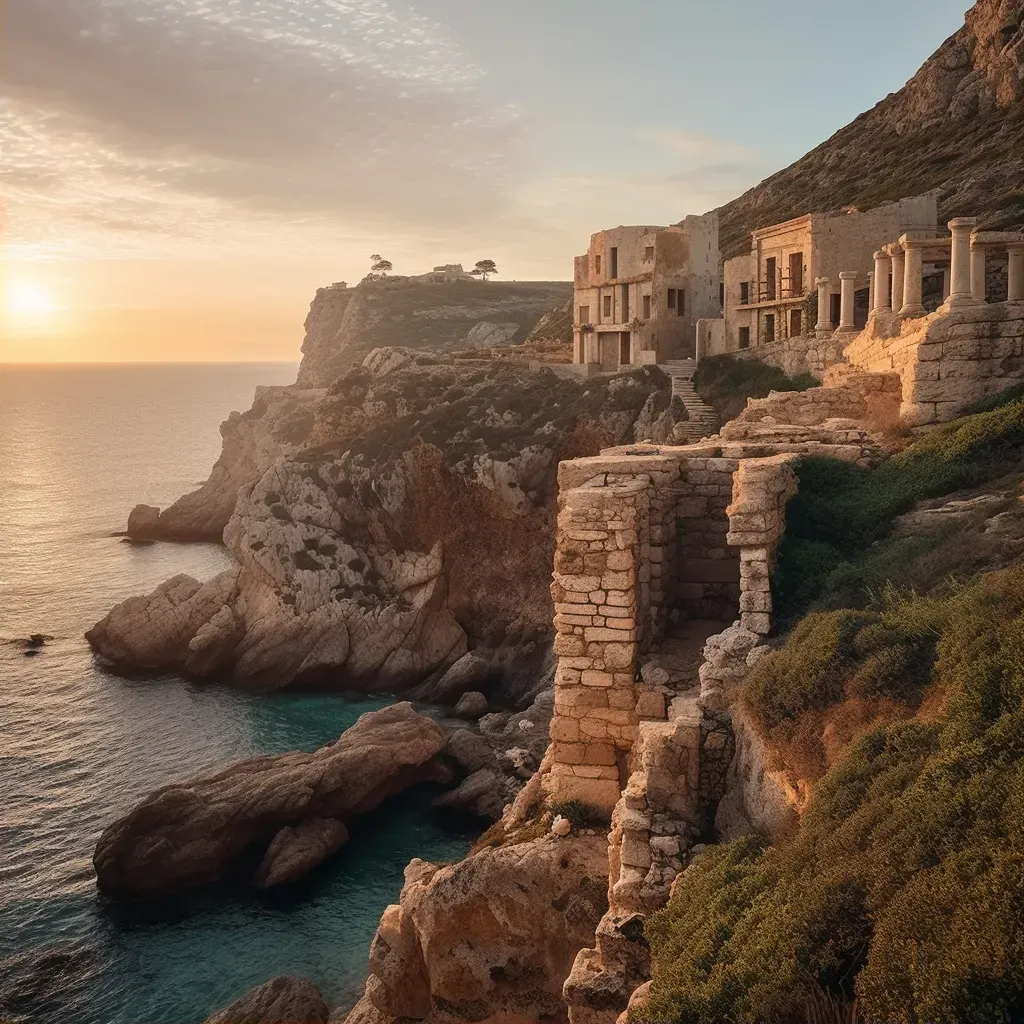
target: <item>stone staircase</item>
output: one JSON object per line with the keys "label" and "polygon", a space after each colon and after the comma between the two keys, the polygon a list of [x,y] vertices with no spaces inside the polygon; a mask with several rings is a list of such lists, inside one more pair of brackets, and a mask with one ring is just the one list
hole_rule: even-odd
{"label": "stone staircase", "polygon": [[716,433],[719,428],[718,418],[714,410],[700,399],[693,385],[693,377],[696,370],[696,361],[691,359],[670,360],[658,366],[672,379],[672,397],[681,399],[689,417],[688,421],[677,424],[674,440],[678,443],[693,443]]}

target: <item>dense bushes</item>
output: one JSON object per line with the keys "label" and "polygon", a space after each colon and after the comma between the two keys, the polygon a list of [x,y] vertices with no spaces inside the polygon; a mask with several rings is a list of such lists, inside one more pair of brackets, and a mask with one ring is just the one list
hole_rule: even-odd
{"label": "dense bushes", "polygon": [[704,357],[699,363],[694,378],[694,386],[701,399],[716,410],[722,423],[735,418],[745,407],[748,398],[766,397],[770,391],[804,391],[821,383],[807,373],[790,378],[784,371],[755,359],[739,359],[726,355]]}
{"label": "dense bushes", "polygon": [[798,834],[773,848],[751,840],[709,850],[678,879],[671,904],[649,923],[655,965],[653,997],[639,1019],[687,1024],[804,1020],[806,1000],[821,987],[845,999],[859,998],[861,1014],[869,1024],[1006,1024],[1024,1019],[1024,568],[1017,566],[987,575],[963,591],[945,598],[908,598],[885,614],[839,613],[812,616],[781,652],[757,668],[748,698],[768,726],[779,729],[800,721],[802,716],[849,699],[851,691],[884,696],[912,711],[929,676],[929,713],[886,723],[862,736],[821,780]]}
{"label": "dense bushes", "polygon": [[876,467],[868,469],[831,459],[806,458],[798,466],[799,492],[788,505],[786,534],[780,546],[778,567],[774,579],[779,617],[791,620],[807,609],[827,588],[835,573],[850,572],[850,566],[867,548],[889,530],[894,519],[922,499],[943,495],[1001,476],[1018,459],[1024,446],[1024,401],[1015,400],[989,411],[964,417],[942,427]]}

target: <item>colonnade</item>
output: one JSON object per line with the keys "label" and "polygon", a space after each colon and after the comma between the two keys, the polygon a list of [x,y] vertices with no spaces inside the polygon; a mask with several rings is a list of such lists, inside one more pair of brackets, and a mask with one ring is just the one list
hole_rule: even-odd
{"label": "colonnade", "polygon": [[[977,218],[963,217],[949,221],[950,238],[929,238],[907,234],[873,254],[874,268],[868,275],[870,315],[893,314],[908,318],[920,317],[927,313],[923,304],[923,269],[925,262],[949,262],[943,270],[944,309],[954,309],[986,303],[986,255],[990,252],[1006,252],[1008,259],[1007,302],[1024,302],[1024,232],[986,232],[977,230]],[[841,287],[840,322],[837,329],[830,321],[830,282],[827,277],[815,280],[818,291],[818,321],[814,330],[819,337],[831,333],[855,333],[858,329],[854,324],[854,295],[858,275],[850,270],[839,273]]]}

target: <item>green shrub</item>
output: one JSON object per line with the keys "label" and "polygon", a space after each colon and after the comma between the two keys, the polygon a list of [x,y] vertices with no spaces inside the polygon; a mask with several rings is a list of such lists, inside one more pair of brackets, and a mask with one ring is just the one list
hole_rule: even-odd
{"label": "green shrub", "polygon": [[998,408],[959,419],[936,430],[876,467],[866,468],[837,460],[818,457],[803,458],[798,466],[799,492],[788,504],[786,532],[779,547],[777,569],[773,580],[780,619],[791,620],[803,613],[827,588],[828,581],[859,557],[889,530],[894,519],[921,500],[949,494],[1003,475],[1019,459],[1024,443],[1024,401],[1012,401]]}
{"label": "green shrub", "polygon": [[[769,705],[779,719],[858,686],[907,696],[906,672],[923,673],[917,662],[886,662],[863,674],[880,654],[923,644],[932,649],[932,691],[945,697],[924,722],[914,719],[885,724],[860,737],[819,783],[797,834],[773,847],[750,839],[708,850],[678,879],[670,905],[647,924],[654,962],[652,1000],[634,1019],[685,1024],[803,1020],[809,993],[824,990],[847,1004],[855,995],[866,1024],[1012,1024],[1024,1015],[1024,566],[994,572],[942,601],[916,597],[893,603],[888,614],[817,615],[802,635],[810,653],[787,647],[767,662],[786,692]],[[845,671],[836,671],[829,652],[844,659]],[[800,686],[799,669],[816,676]]]}
{"label": "green shrub", "polygon": [[610,816],[600,809],[581,800],[573,799],[552,804],[549,808],[553,816],[560,816],[570,821],[574,830],[594,828],[606,828],[610,823]]}
{"label": "green shrub", "polygon": [[801,391],[820,385],[820,381],[805,373],[791,378],[782,370],[755,359],[739,359],[726,355],[704,357],[699,363],[694,378],[694,386],[701,398],[715,409],[723,423],[735,418],[746,406],[747,399],[765,397],[772,391]]}

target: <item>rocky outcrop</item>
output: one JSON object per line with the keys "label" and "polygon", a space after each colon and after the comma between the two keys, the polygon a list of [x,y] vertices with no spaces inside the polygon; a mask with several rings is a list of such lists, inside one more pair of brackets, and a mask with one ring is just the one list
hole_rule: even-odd
{"label": "rocky outcrop", "polygon": [[603,835],[573,835],[563,839],[551,836],[482,850],[456,864],[442,867],[415,860],[408,866],[400,903],[386,909],[370,951],[370,972],[363,1000],[348,1014],[339,1014],[333,1019],[354,1024],[394,1024],[409,1018],[432,1024],[460,1024],[468,1019],[482,1024],[533,1024],[538,1021],[566,1021],[566,1009],[560,992],[578,950],[594,941],[594,930],[606,908],[607,844]]}
{"label": "rocky outcrop", "polygon": [[[470,689],[517,702],[532,697],[528,676],[541,661],[553,620],[549,584],[559,461],[633,438],[635,423],[652,396],[668,388],[661,371],[646,369],[598,381],[580,381],[510,365],[458,366],[450,359],[404,350],[378,350],[323,392],[267,388],[250,412],[227,421],[224,452],[208,483],[155,520],[178,535],[207,535],[229,515],[222,537],[239,566],[203,584],[183,576],[117,606],[86,635],[99,657],[114,670],[172,669],[197,677],[217,675],[254,689],[273,689],[308,681],[370,691],[400,692],[435,678],[451,704]],[[471,662],[452,678],[438,676],[473,647],[488,651],[489,669]],[[501,657],[499,651],[533,649],[524,659]],[[152,514],[138,517],[152,529]]]}
{"label": "rocky outcrop", "polygon": [[163,512],[153,506],[139,505],[130,514],[127,527],[128,536],[135,541],[151,540],[219,541],[236,505],[239,489],[253,483],[281,456],[297,449],[307,440],[313,425],[315,404],[323,397],[323,391],[287,387],[257,387],[253,406],[245,413],[233,412],[220,428],[223,441],[222,452],[208,479],[199,489],[184,496]]}
{"label": "rocky outcrop", "polygon": [[462,281],[434,282],[398,277],[380,281],[366,281],[354,288],[331,287],[318,289],[306,321],[298,385],[307,388],[326,387],[376,348],[400,346],[430,352],[503,346],[523,341],[546,314],[572,298],[571,282],[536,282]]}
{"label": "rocky outcrop", "polygon": [[268,851],[253,881],[263,887],[292,879],[315,865],[345,842],[344,823],[377,807],[385,799],[420,781],[450,781],[450,771],[436,760],[446,744],[444,734],[436,723],[404,703],[364,715],[335,742],[312,753],[295,752],[246,760],[218,772],[159,789],[102,832],[93,857],[99,888],[105,895],[119,900],[152,898],[217,879],[250,848],[267,843]]}
{"label": "rocky outcrop", "polygon": [[854,204],[863,209],[938,188],[940,219],[982,214],[986,228],[1024,227],[1024,206],[1020,201],[1020,153],[1024,147],[1024,0],[980,0],[966,15],[964,26],[942,44],[902,90],[892,94],[795,163],[719,209],[721,247],[726,258],[749,251],[749,231],[810,212],[834,210]]}
{"label": "rocky outcrop", "polygon": [[280,976],[255,988],[222,1010],[207,1019],[206,1024],[327,1024],[329,1011],[318,989],[308,981],[290,976]]}

